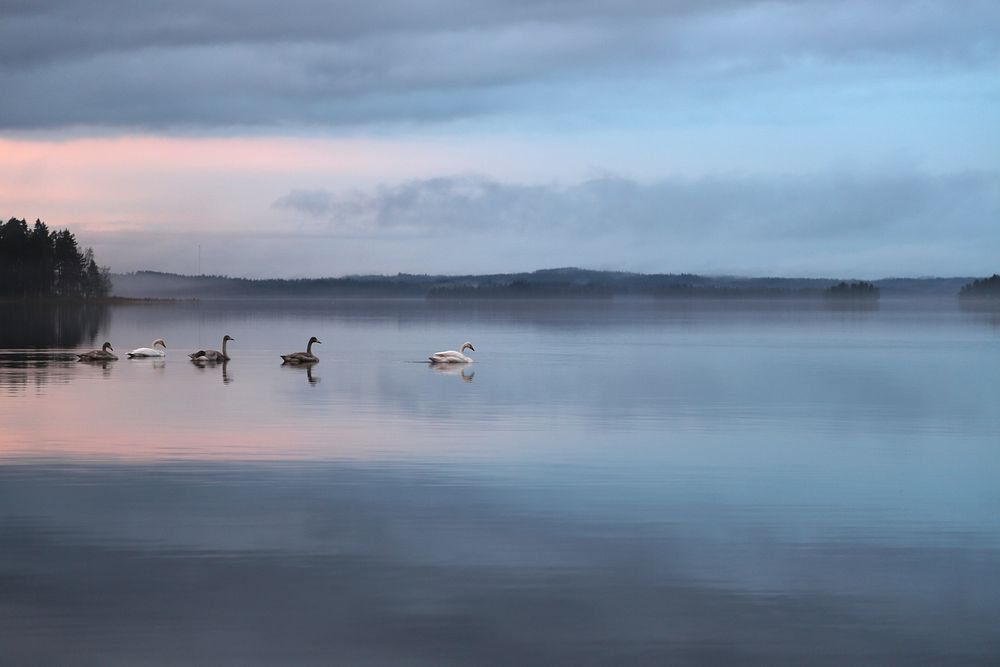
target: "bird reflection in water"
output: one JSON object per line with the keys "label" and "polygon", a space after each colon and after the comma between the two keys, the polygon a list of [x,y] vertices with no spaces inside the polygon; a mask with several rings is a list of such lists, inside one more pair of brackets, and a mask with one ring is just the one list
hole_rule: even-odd
{"label": "bird reflection in water", "polygon": [[234,380],[228,369],[228,360],[219,361],[215,360],[210,360],[203,357],[201,358],[192,358],[191,363],[200,369],[204,370],[209,368],[213,368],[221,366],[223,383],[228,385]]}
{"label": "bird reflection in water", "polygon": [[298,372],[302,370],[305,370],[307,380],[311,386],[320,383],[321,378],[313,375],[313,370],[318,362],[285,363],[281,364],[281,368],[293,372]]}
{"label": "bird reflection in water", "polygon": [[130,358],[133,360],[130,362],[133,366],[140,367],[145,367],[148,365],[156,374],[160,375],[164,374],[166,365],[166,359],[163,357],[147,357],[138,356]]}
{"label": "bird reflection in water", "polygon": [[102,377],[107,378],[111,377],[112,369],[115,365],[113,361],[103,360],[81,360],[83,367],[93,367],[102,369]]}
{"label": "bird reflection in water", "polygon": [[449,375],[459,377],[465,382],[472,382],[475,375],[475,371],[470,371],[467,364],[435,364],[431,363],[428,367],[435,372],[445,375]]}

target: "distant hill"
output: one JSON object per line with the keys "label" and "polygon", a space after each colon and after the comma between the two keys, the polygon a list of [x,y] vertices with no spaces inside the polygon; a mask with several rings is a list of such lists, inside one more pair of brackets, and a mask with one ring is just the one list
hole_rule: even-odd
{"label": "distant hill", "polygon": [[[783,278],[749,278],[687,274],[648,274],[568,268],[558,268],[519,273],[451,276],[413,274],[348,276],[337,278],[300,279],[251,279],[220,276],[193,276],[147,271],[111,275],[115,296],[144,298],[449,298],[609,298],[620,297],[655,298],[818,298],[843,280],[839,279]],[[950,278],[897,278],[872,281],[883,297],[951,297],[973,279],[968,277]]]}

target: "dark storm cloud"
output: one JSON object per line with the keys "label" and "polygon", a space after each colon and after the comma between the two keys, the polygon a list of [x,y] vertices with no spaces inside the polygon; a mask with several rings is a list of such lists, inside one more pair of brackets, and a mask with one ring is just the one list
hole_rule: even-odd
{"label": "dark storm cloud", "polygon": [[836,3],[689,2],[449,2],[413,3],[239,2],[217,0],[213,2],[4,2],[0,3],[0,86],[8,102],[0,106],[0,128],[41,128],[80,124],[111,126],[325,125],[437,120],[504,111],[528,103],[523,86],[571,81],[612,82],[622,75],[662,77],[671,71],[697,72],[701,78],[744,76],[751,71],[788,68],[804,58],[854,64],[861,62],[971,65],[995,59],[1000,31],[1000,6],[992,2],[967,2],[959,12],[949,3],[859,2]]}

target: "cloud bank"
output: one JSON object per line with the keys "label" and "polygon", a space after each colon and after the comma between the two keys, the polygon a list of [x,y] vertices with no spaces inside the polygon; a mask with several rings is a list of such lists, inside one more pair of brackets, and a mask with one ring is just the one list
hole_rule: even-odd
{"label": "cloud bank", "polygon": [[437,235],[498,231],[509,233],[624,234],[685,239],[717,234],[728,238],[817,239],[845,236],[873,236],[899,232],[926,234],[989,235],[1000,212],[1000,174],[982,172],[939,175],[912,173],[889,175],[823,174],[777,177],[727,176],[643,182],[609,175],[570,185],[505,183],[482,176],[438,177],[339,193],[326,190],[294,190],[275,201],[274,206],[321,222],[321,227],[333,233],[373,235],[415,233]]}
{"label": "cloud bank", "polygon": [[984,0],[963,3],[960,10],[949,2],[820,2],[704,1],[464,2],[441,0],[414,5],[400,0],[364,3],[305,0],[278,5],[260,0],[178,0],[135,3],[115,0],[88,6],[66,0],[0,3],[0,87],[11,102],[0,107],[0,130],[88,126],[158,128],[261,126],[276,128],[436,122],[522,110],[554,110],[572,90],[589,102],[615,100],[609,106],[662,104],[665,95],[720,95],[746,84],[758,90],[780,90],[793,80],[810,85],[863,75],[865,79],[951,72],[990,72],[1000,53],[1000,4]]}
{"label": "cloud bank", "polygon": [[972,172],[939,175],[909,171],[902,174],[817,173],[787,177],[725,176],[643,182],[611,175],[568,185],[507,183],[480,176],[458,176],[416,180],[364,190],[294,190],[273,203],[299,232],[335,243],[364,245],[401,269],[419,271],[509,270],[568,264],[641,270],[800,275],[842,275],[846,272],[866,276],[988,273],[1000,254],[1000,173]]}

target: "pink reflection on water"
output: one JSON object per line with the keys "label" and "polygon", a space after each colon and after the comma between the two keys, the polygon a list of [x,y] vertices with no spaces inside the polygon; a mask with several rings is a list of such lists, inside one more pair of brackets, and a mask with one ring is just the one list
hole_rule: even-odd
{"label": "pink reflection on water", "polygon": [[[252,460],[349,459],[368,458],[385,449],[385,444],[404,440],[405,429],[388,419],[375,430],[364,419],[353,419],[340,408],[317,409],[307,418],[291,408],[289,396],[278,393],[270,384],[246,382],[232,386],[223,384],[221,369],[201,369],[176,359],[166,363],[155,360],[133,361],[122,360],[105,364],[65,363],[49,367],[8,370],[0,380],[3,384],[0,403],[0,460],[50,459],[151,461],[156,460]],[[293,388],[300,384],[296,373]],[[309,386],[303,372],[302,384]]]}

